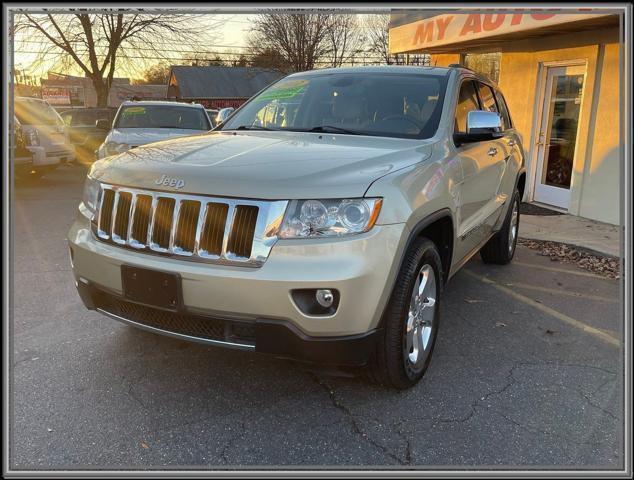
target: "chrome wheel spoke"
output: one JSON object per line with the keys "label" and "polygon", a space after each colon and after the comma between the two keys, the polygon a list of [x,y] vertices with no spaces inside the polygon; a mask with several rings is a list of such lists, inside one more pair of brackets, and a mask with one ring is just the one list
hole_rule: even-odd
{"label": "chrome wheel spoke", "polygon": [[415,368],[419,368],[425,361],[426,353],[431,343],[436,305],[437,288],[435,274],[433,269],[430,265],[426,264],[421,267],[417,275],[411,297],[405,332],[405,344],[404,353],[407,359]]}
{"label": "chrome wheel spoke", "polygon": [[432,327],[430,326],[425,326],[420,330],[422,330],[422,334],[421,336],[422,340],[422,344],[424,351],[425,349],[426,351],[429,344],[430,337],[431,339]]}

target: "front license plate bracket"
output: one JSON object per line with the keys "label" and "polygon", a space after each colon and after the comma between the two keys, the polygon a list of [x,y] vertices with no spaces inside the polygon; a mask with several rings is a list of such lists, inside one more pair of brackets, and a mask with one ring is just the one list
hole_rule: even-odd
{"label": "front license plate bracket", "polygon": [[121,270],[123,293],[125,298],[133,302],[145,305],[173,311],[179,311],[182,307],[182,298],[181,279],[179,274],[171,272],[165,272],[126,265],[122,265]]}

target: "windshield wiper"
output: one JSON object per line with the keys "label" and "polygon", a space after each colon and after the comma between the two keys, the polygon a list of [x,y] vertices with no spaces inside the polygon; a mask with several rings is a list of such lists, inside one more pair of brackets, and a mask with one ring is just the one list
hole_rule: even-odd
{"label": "windshield wiper", "polygon": [[339,133],[355,135],[360,135],[363,133],[356,131],[347,129],[335,126],[325,125],[320,125],[307,130],[305,131],[310,132],[335,133]]}
{"label": "windshield wiper", "polygon": [[265,127],[253,125],[252,126],[246,125],[241,125],[237,127],[233,130],[261,130],[272,131],[273,129]]}

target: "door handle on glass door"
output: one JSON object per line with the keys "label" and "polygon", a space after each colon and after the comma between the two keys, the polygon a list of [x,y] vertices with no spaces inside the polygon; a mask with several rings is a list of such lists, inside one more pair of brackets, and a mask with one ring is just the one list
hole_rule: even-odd
{"label": "door handle on glass door", "polygon": [[497,148],[493,147],[492,147],[488,150],[487,154],[490,156],[495,156],[497,153]]}

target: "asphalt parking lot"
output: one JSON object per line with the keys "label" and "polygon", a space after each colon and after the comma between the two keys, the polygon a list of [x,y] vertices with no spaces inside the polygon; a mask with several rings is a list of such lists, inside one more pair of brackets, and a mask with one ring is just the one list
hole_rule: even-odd
{"label": "asphalt parking lot", "polygon": [[41,180],[17,184],[14,203],[11,442],[10,465],[12,469],[93,469],[274,467],[280,465],[294,467],[505,468],[574,468],[621,469],[623,465],[623,378],[622,321],[618,281],[597,277],[573,265],[556,263],[520,246],[514,264],[504,267],[485,266],[477,256],[447,286],[438,341],[429,372],[417,387],[404,393],[382,389],[363,380],[310,372],[293,364],[265,356],[198,345],[143,332],[84,309],[76,293],[68,258],[65,237],[80,200],[85,169],[78,166],[64,166]]}

